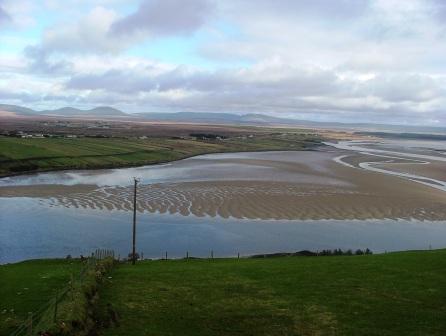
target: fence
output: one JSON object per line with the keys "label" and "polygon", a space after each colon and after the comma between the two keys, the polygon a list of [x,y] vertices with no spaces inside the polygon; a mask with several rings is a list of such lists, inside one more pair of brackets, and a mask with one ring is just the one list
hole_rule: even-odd
{"label": "fence", "polygon": [[58,311],[58,307],[61,301],[65,299],[69,293],[72,293],[76,284],[81,284],[85,278],[86,273],[90,270],[95,268],[98,260],[102,260],[108,258],[114,258],[115,254],[113,250],[102,249],[98,249],[93,252],[89,258],[86,258],[84,267],[81,270],[76,276],[72,275],[68,284],[64,287],[58,290],[57,291],[52,299],[40,306],[38,310],[29,314],[25,321],[14,331],[9,336],[24,336],[37,335],[37,332],[48,329],[57,321]]}

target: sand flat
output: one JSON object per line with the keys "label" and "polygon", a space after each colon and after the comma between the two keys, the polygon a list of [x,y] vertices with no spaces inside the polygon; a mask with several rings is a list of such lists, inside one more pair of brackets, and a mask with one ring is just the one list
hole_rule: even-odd
{"label": "sand flat", "polygon": [[[399,219],[446,220],[446,192],[405,179],[358,168],[361,162],[374,160],[381,163],[389,159],[363,154],[351,153],[344,159],[357,168],[336,163],[333,159],[346,151],[321,150],[312,152],[288,152],[217,154],[171,164],[170,169],[177,167],[188,167],[180,171],[191,176],[178,175],[177,180],[170,177],[155,183],[142,182],[138,190],[138,210],[142,212],[179,214],[185,216],[219,216],[224,218],[273,219],[303,220],[310,219]],[[30,185],[0,187],[0,197],[37,197],[48,201],[53,206],[107,210],[132,211],[132,189],[131,185],[101,186],[90,184],[62,185],[45,185],[34,184]],[[439,173],[443,166],[439,165],[420,165],[419,169],[431,169],[432,173]],[[101,178],[100,174],[91,173],[90,178]],[[201,174],[198,170],[206,166],[206,171]]]}

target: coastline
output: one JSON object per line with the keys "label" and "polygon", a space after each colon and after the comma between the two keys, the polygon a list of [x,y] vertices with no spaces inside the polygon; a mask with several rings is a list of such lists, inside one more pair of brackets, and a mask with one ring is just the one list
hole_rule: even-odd
{"label": "coastline", "polygon": [[290,152],[294,152],[317,151],[316,147],[317,148],[322,147],[329,147],[323,143],[318,144],[314,144],[309,147],[298,149],[291,149],[287,148],[281,149],[262,149],[254,150],[256,149],[242,150],[214,151],[210,151],[198,153],[191,155],[186,155],[182,157],[176,158],[172,160],[162,160],[154,162],[150,162],[133,164],[111,165],[101,165],[82,168],[70,167],[64,168],[36,169],[36,170],[13,173],[3,174],[0,173],[0,180],[4,178],[11,177],[32,175],[40,173],[56,172],[77,171],[84,171],[108,169],[135,168],[147,166],[153,166],[165,164],[195,157],[204,155],[213,154],[238,153],[272,152],[279,151]]}

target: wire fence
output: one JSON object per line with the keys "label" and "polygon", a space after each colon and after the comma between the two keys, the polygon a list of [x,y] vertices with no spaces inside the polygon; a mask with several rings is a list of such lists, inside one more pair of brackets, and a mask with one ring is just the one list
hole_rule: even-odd
{"label": "wire fence", "polygon": [[53,298],[40,306],[36,311],[29,313],[25,321],[16,328],[9,336],[22,336],[39,335],[42,330],[48,329],[57,322],[58,310],[59,304],[66,298],[68,294],[73,293],[75,286],[82,283],[88,271],[96,267],[97,261],[109,258],[114,258],[115,254],[113,250],[103,249],[97,249],[92,253],[90,257],[85,259],[85,264],[77,275],[71,275],[70,281],[62,288],[57,290]]}

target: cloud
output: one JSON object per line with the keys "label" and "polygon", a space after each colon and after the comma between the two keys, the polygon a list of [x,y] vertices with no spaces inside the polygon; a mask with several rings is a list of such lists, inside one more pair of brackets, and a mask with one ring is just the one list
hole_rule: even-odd
{"label": "cloud", "polygon": [[0,1],[0,26],[11,21],[11,17],[6,11],[3,7],[2,1]]}
{"label": "cloud", "polygon": [[442,97],[446,97],[446,81],[433,78],[430,76],[415,74],[401,74],[399,75],[380,75],[365,82],[361,90],[364,95],[371,95],[382,98],[384,100],[390,102],[409,102],[420,103],[430,101]]}
{"label": "cloud", "polygon": [[65,89],[69,91],[87,92],[97,101],[109,99],[117,104],[139,104],[160,110],[213,111],[236,112],[256,112],[324,120],[340,118],[347,122],[352,118],[396,121],[399,117],[411,120],[429,115],[432,120],[436,114],[431,111],[439,111],[446,101],[445,96],[446,78],[437,78],[427,75],[413,75],[399,74],[372,76],[369,80],[339,74],[333,71],[319,68],[301,68],[284,63],[277,59],[267,62],[262,62],[249,67],[211,71],[206,71],[191,67],[179,66],[172,69],[155,69],[146,67],[131,69],[113,69],[100,73],[91,73],[73,76],[65,84]]}
{"label": "cloud", "polygon": [[62,52],[75,53],[98,52],[117,52],[127,47],[132,42],[128,40],[112,38],[108,34],[111,25],[117,18],[117,14],[112,10],[107,9],[103,7],[95,7],[90,12],[75,23],[69,23],[59,24],[45,30],[40,47],[47,52]]}
{"label": "cloud", "polygon": [[72,66],[71,62],[61,59],[55,60],[51,60],[51,56],[48,51],[44,49],[40,46],[27,46],[24,51],[24,54],[28,61],[28,65],[27,70],[34,73],[51,75],[68,73]]}
{"label": "cloud", "polygon": [[428,4],[430,2],[432,9],[433,16],[437,18],[441,24],[442,23],[444,25],[446,21],[446,3],[443,1],[445,0],[428,0]]}
{"label": "cloud", "polygon": [[41,54],[50,55],[54,53],[75,54],[87,54],[104,53],[119,54],[135,44],[140,43],[151,37],[189,34],[200,28],[206,21],[213,7],[208,0],[152,0],[142,2],[139,8],[135,13],[121,18],[115,10],[99,6],[94,7],[81,17],[72,21],[63,21],[45,29],[40,43],[32,48],[38,48]]}
{"label": "cloud", "polygon": [[[224,0],[141,0],[138,7],[128,14],[132,7],[125,0],[69,0],[69,5],[50,0],[51,6],[45,8],[49,14],[44,20],[35,14],[42,37],[30,44],[30,34],[3,36],[0,42],[11,42],[10,51],[0,57],[0,89],[28,93],[38,103],[61,105],[74,104],[111,104],[132,110],[257,112],[322,120],[358,120],[427,122],[431,120],[445,120],[443,108],[446,104],[446,32],[445,28],[446,6],[442,0],[340,0],[336,1],[316,0]],[[0,0],[0,8],[4,8],[15,22],[42,7],[31,0],[32,11],[17,0]],[[28,41],[22,58],[13,56],[19,41]],[[31,23],[21,25],[22,29],[33,27]]]}
{"label": "cloud", "polygon": [[185,66],[180,66],[164,71],[155,71],[151,68],[139,68],[132,70],[114,69],[101,73],[85,74],[73,76],[66,84],[67,89],[90,90],[103,90],[111,92],[127,93],[136,92],[150,92],[154,91],[163,92],[178,90],[197,92],[244,92],[252,94],[259,94],[255,92],[270,92],[274,95],[286,92],[295,95],[303,96],[320,95],[330,95],[336,92],[338,88],[337,83],[338,79],[334,73],[318,69],[307,70],[278,64],[271,63],[263,63],[247,68],[213,71],[205,71]]}
{"label": "cloud", "polygon": [[334,1],[320,0],[313,0],[309,1],[303,0],[282,0],[278,1],[264,0],[250,1],[252,0],[240,0],[236,1],[228,1],[225,6],[240,15],[265,15],[269,16],[279,14],[285,17],[297,17],[307,20],[313,20],[316,18],[328,18],[331,20],[351,20],[366,14],[367,10],[370,6],[372,0],[338,0]]}
{"label": "cloud", "polygon": [[114,22],[111,27],[111,33],[118,36],[127,35],[132,35],[135,33],[147,33],[152,36],[161,36],[189,34],[200,28],[207,20],[211,14],[213,7],[208,0],[145,0],[140,5],[137,11]]}

